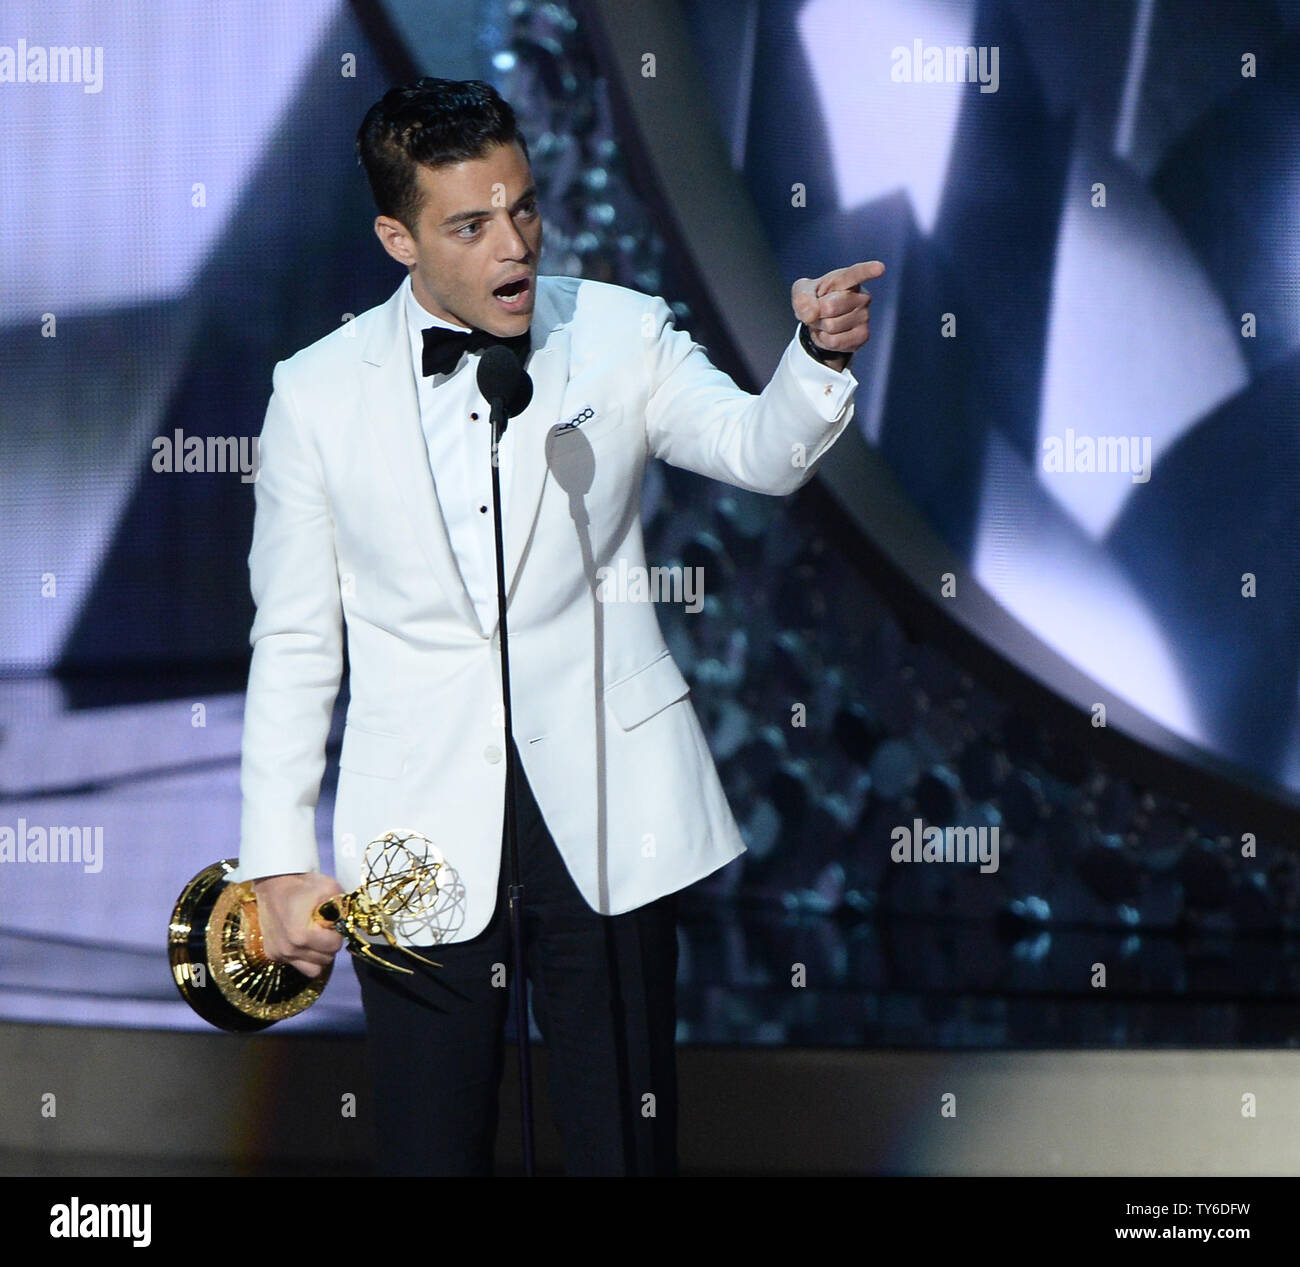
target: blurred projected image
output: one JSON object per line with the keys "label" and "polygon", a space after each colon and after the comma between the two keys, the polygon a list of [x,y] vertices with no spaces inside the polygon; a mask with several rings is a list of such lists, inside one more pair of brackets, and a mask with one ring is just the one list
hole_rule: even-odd
{"label": "blurred projected image", "polygon": [[875,291],[873,339],[860,376],[871,397],[855,421],[932,524],[1023,629],[1160,725],[1275,786],[1300,791],[1300,408],[1300,293],[1293,282],[1300,257],[1300,5],[1292,3],[978,3],[974,0],[817,0],[712,6],[696,0],[687,7],[722,129],[783,268],[793,276],[865,243],[894,265]]}

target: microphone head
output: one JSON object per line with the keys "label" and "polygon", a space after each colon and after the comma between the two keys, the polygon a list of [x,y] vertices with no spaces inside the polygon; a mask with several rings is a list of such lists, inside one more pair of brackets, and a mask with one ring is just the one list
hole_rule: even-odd
{"label": "microphone head", "polygon": [[514,353],[505,345],[495,344],[485,349],[480,358],[476,379],[479,391],[489,403],[502,402],[507,418],[514,417],[525,409],[532,399],[533,382]]}

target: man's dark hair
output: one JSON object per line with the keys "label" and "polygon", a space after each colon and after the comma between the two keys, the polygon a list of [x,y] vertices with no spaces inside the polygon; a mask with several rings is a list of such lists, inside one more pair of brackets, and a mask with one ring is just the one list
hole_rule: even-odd
{"label": "man's dark hair", "polygon": [[414,236],[423,199],[417,179],[417,166],[433,167],[481,158],[495,145],[517,141],[528,158],[527,144],[518,128],[513,109],[488,82],[476,80],[455,81],[426,76],[415,82],[391,89],[368,111],[358,132],[356,146],[359,161],[366,173],[379,213],[399,220]]}

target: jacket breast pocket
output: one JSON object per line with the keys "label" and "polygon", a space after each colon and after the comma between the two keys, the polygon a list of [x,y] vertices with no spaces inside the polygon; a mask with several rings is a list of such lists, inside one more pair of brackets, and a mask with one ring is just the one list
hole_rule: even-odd
{"label": "jacket breast pocket", "polygon": [[623,730],[630,730],[687,695],[691,688],[666,648],[655,660],[615,683],[605,687],[605,698]]}
{"label": "jacket breast pocket", "polygon": [[348,724],[344,730],[339,760],[339,767],[355,773],[393,780],[403,773],[406,745],[402,738]]}
{"label": "jacket breast pocket", "polygon": [[607,405],[598,409],[587,408],[558,424],[552,430],[549,437],[549,445],[556,454],[566,455],[572,452],[581,452],[584,447],[619,429],[629,421],[629,411],[620,405]]}

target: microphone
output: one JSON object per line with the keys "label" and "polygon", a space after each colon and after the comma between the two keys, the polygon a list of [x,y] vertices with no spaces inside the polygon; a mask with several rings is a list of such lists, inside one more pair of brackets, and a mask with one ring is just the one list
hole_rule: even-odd
{"label": "microphone", "polygon": [[509,418],[523,412],[533,397],[533,383],[513,350],[499,343],[488,346],[481,355],[476,378],[478,389],[490,406],[491,440],[491,474],[505,757],[504,860],[510,878],[507,890],[515,979],[515,1019],[520,1068],[521,1123],[526,1177],[534,1174],[532,1086],[526,990],[526,957],[523,930],[524,886],[521,875],[516,814],[516,752],[512,719],[506,589],[498,455],[498,446]]}
{"label": "microphone", "polygon": [[500,429],[503,435],[509,418],[522,412],[530,403],[533,393],[533,382],[514,353],[504,345],[496,344],[487,348],[480,357],[476,378],[478,389],[496,414],[498,406],[502,413]]}

